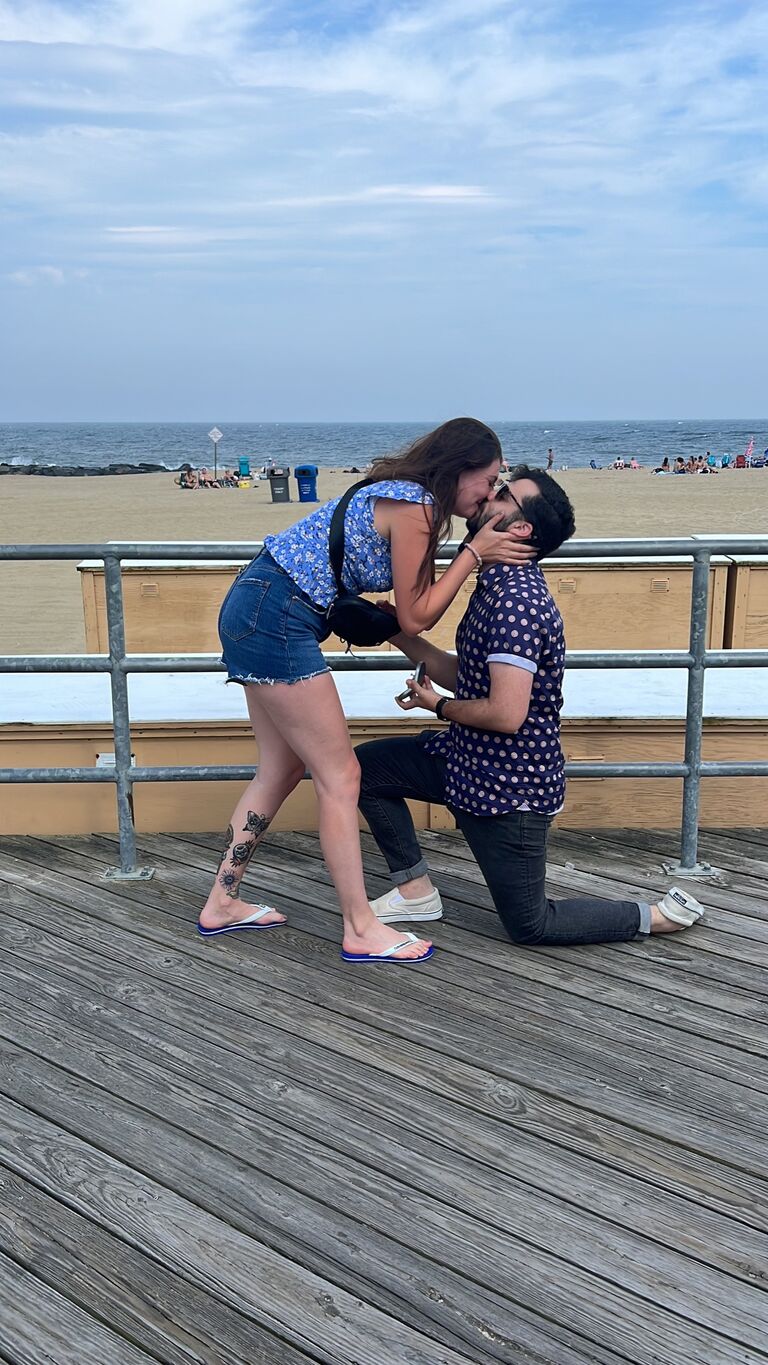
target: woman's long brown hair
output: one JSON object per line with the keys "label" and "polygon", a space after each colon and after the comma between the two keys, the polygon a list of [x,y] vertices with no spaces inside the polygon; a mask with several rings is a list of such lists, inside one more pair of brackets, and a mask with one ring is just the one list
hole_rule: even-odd
{"label": "woman's long brown hair", "polygon": [[466,471],[484,468],[502,457],[501,445],[495,431],[476,419],[463,417],[450,420],[415,441],[401,452],[375,460],[365,480],[366,484],[390,479],[407,480],[418,483],[431,493],[434,500],[434,510],[427,548],[417,576],[417,589],[422,593],[434,580],[434,565],[438,546],[450,527],[459,478]]}

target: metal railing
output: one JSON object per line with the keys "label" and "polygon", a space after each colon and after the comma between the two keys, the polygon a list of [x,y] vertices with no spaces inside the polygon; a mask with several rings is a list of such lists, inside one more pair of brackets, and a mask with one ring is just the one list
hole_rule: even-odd
{"label": "metal railing", "polygon": [[[115,758],[114,768],[0,768],[1,783],[114,783],[116,790],[120,860],[115,876],[130,878],[152,875],[150,870],[137,867],[132,787],[139,782],[251,780],[254,767],[235,765],[132,767],[127,675],[131,673],[204,672],[223,669],[217,654],[126,654],[121,562],[132,560],[221,560],[223,553],[228,559],[250,561],[261,543],[190,543],[165,544],[113,542],[105,544],[0,546],[0,560],[101,560],[104,564],[109,654],[0,656],[0,673],[106,673],[110,674]],[[706,641],[711,555],[738,551],[740,556],[768,555],[768,536],[696,538],[570,541],[557,551],[557,559],[665,557],[684,557],[693,561],[689,648],[685,651],[568,651],[565,663],[581,669],[685,668],[688,672],[684,757],[682,763],[567,763],[565,772],[572,777],[675,777],[683,779],[680,860],[670,868],[679,876],[706,876],[712,869],[697,861],[700,782],[702,777],[768,776],[768,762],[706,762],[702,760],[703,706],[705,669],[768,666],[768,650],[707,650]],[[395,652],[325,655],[334,671],[403,671],[405,656]],[[442,547],[441,560],[449,559],[458,546],[454,542]]]}

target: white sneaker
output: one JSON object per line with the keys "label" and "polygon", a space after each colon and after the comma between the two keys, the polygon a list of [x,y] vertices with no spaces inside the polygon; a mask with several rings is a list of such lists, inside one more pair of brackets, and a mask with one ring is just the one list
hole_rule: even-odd
{"label": "white sneaker", "polygon": [[704,913],[704,908],[699,902],[677,887],[672,887],[666,895],[657,902],[658,907],[666,918],[685,927],[689,927],[701,919]]}
{"label": "white sneaker", "polygon": [[427,896],[411,899],[405,899],[396,887],[376,899],[369,902],[379,920],[385,923],[400,921],[410,921],[414,922],[436,920],[442,917],[442,904],[439,892],[435,889]]}

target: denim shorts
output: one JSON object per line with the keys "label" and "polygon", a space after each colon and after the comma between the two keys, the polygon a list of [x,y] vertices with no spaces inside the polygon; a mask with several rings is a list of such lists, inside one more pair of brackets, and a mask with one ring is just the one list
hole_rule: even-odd
{"label": "denim shorts", "polygon": [[220,610],[218,626],[222,649],[222,660],[228,672],[228,681],[244,684],[294,683],[331,671],[320,649],[320,642],[329,635],[324,609],[313,603],[264,549],[243,571],[230,588]]}

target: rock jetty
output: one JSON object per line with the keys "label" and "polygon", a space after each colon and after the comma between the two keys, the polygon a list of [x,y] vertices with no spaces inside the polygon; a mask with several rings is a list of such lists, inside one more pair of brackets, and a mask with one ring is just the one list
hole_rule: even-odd
{"label": "rock jetty", "polygon": [[31,475],[57,477],[84,477],[176,472],[161,464],[143,462],[135,464],[115,463],[100,467],[73,465],[10,464],[0,462],[0,475]]}

